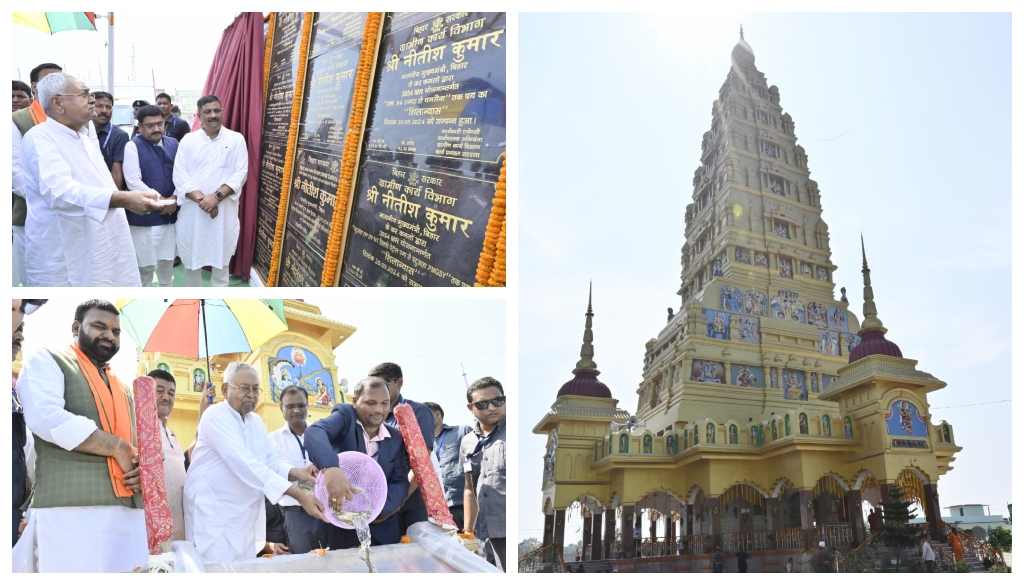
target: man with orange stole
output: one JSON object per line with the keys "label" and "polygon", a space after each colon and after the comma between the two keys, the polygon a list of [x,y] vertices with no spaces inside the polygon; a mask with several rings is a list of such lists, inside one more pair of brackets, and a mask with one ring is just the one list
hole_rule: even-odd
{"label": "man with orange stole", "polygon": [[70,330],[75,340],[66,351],[39,349],[26,359],[17,386],[27,425],[35,437],[36,461],[36,483],[29,505],[28,525],[14,550],[14,570],[48,572],[126,572],[145,565],[148,558],[146,525],[141,496],[137,457],[134,404],[131,393],[107,365],[118,350],[121,330],[118,310],[108,301],[92,300],[79,304]]}

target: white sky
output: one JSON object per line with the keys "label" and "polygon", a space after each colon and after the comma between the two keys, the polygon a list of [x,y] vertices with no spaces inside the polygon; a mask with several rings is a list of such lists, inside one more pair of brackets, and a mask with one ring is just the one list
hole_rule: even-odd
{"label": "white sky", "polygon": [[[710,128],[712,103],[726,77],[740,24],[770,85],[778,85],[783,109],[793,116],[799,143],[806,149],[812,178],[819,183],[824,220],[828,222],[836,288],[846,286],[853,312],[863,316],[859,234],[863,231],[879,315],[905,356],[949,385],[929,395],[933,421],[949,420],[963,450],[940,482],[940,504],[981,503],[1004,515],[1011,496],[1011,251],[1011,33],[1009,15],[946,15],[753,14],[659,15],[520,14],[521,188],[519,358],[522,387],[534,392],[519,411],[520,479],[519,539],[542,536],[541,469],[546,437],[531,433],[578,361],[589,279],[594,281],[595,360],[620,407],[635,412],[645,344],[665,326],[666,306],[678,311],[685,205],[692,201],[692,175],[699,162],[701,136]],[[565,542],[578,539],[571,524]]]}
{"label": "white sky", "polygon": [[[115,50],[114,77],[116,83],[128,82],[131,71],[131,47],[135,45],[135,73],[137,81],[149,82],[155,78],[156,88],[166,90],[173,96],[175,89],[202,90],[223,30],[233,22],[236,12],[202,12],[200,17],[192,16],[170,4],[163,4],[167,12],[115,11]],[[97,31],[68,31],[51,35],[28,27],[11,25],[12,59],[11,79],[20,79],[28,83],[30,70],[43,62],[52,62],[62,66],[68,74],[90,81],[92,90],[106,89],[108,77],[108,55],[106,46],[108,38],[108,21],[97,18]],[[131,7],[143,8],[148,6],[136,4]],[[99,84],[101,69],[103,84]]]}
{"label": "white sky", "polygon": [[[374,300],[342,301],[331,295],[311,292],[305,295],[305,302],[319,305],[324,316],[356,327],[357,331],[335,350],[338,378],[348,378],[349,389],[376,364],[391,360],[402,367],[404,376],[403,396],[421,402],[430,401],[439,403],[445,411],[447,424],[472,424],[473,420],[466,409],[465,384],[461,374],[460,362],[464,366],[470,382],[480,377],[491,376],[506,384],[505,323],[504,302],[499,300],[454,301],[450,300]],[[105,298],[114,303],[115,298],[107,296],[62,296],[66,298],[52,300],[27,318],[23,356],[40,347],[63,350],[72,342],[71,328],[76,305],[89,298]],[[120,350],[110,363],[123,380],[134,380],[136,368],[136,345],[123,326]]]}

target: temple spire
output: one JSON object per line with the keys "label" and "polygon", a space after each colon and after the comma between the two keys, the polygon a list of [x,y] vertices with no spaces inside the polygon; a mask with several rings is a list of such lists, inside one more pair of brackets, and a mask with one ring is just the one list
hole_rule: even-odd
{"label": "temple spire", "polygon": [[740,39],[743,40],[744,40],[744,38],[743,27],[741,23],[740,30]]}
{"label": "temple spire", "polygon": [[591,280],[588,296],[588,306],[586,314],[585,328],[580,355],[581,359],[577,362],[576,367],[573,371],[572,374],[590,373],[596,376],[600,374],[593,359],[594,355],[592,324],[592,319],[594,315],[592,309],[592,282]]}
{"label": "temple spire", "polygon": [[868,266],[864,244],[863,234],[861,234],[862,254],[862,270],[864,285],[864,320],[861,328],[861,332],[872,331],[880,331],[884,333],[887,331],[878,317],[877,309],[874,302],[874,298],[870,278],[870,270]]}

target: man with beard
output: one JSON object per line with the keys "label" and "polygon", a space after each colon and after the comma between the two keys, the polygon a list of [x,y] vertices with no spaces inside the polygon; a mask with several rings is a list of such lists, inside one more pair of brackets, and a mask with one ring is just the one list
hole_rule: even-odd
{"label": "man with beard", "polygon": [[165,122],[157,106],[145,106],[140,108],[137,116],[141,133],[130,140],[124,149],[124,176],[131,190],[156,193],[165,205],[161,210],[142,215],[130,211],[126,211],[142,285],[148,287],[152,286],[154,270],[160,287],[173,287],[173,270],[176,253],[176,239],[175,224],[177,217],[177,205],[174,196],[173,169],[178,143],[174,138],[165,136]]}
{"label": "man with beard", "polygon": [[123,168],[125,157],[125,147],[129,140],[128,134],[111,122],[113,111],[113,96],[108,92],[97,91],[92,94],[95,100],[95,122],[96,134],[101,153],[115,183],[119,189],[125,189],[125,178]]}
{"label": "man with beard", "polygon": [[210,94],[197,100],[197,107],[202,123],[202,130],[187,134],[182,140],[174,164],[173,179],[180,208],[176,230],[177,249],[184,267],[185,287],[202,287],[202,268],[209,265],[212,269],[210,286],[227,287],[229,282],[229,263],[235,252],[240,228],[238,213],[240,194],[248,174],[248,154],[245,141],[241,134],[222,126],[223,108],[220,99]]}
{"label": "man with beard", "polygon": [[167,426],[167,422],[174,408],[176,395],[176,384],[173,374],[158,368],[151,371],[146,375],[155,379],[158,417],[161,423],[161,440],[166,496],[172,519],[173,540],[178,541],[186,540],[185,532],[183,496],[186,474],[184,453],[175,435]]}
{"label": "man with beard", "polygon": [[[306,432],[306,447],[312,460],[324,475],[332,509],[340,513],[345,500],[352,500],[361,490],[352,486],[338,465],[338,454],[347,451],[358,451],[372,457],[382,468],[388,484],[386,501],[379,515],[370,525],[371,545],[398,544],[402,535],[397,513],[408,492],[409,466],[402,436],[398,428],[384,422],[390,408],[390,398],[385,380],[369,376],[357,383],[353,389],[354,404],[337,404],[329,416],[312,424]],[[318,523],[318,529],[327,532],[327,546],[332,549],[352,548],[360,545],[354,530],[344,530],[335,526]]]}
{"label": "man with beard", "polygon": [[119,349],[121,328],[117,309],[107,301],[90,299],[77,307],[71,332],[75,340],[66,350],[38,349],[27,358],[18,381],[18,392],[24,406],[26,424],[35,436],[36,462],[36,483],[30,500],[28,524],[14,551],[14,570],[48,572],[125,572],[144,565],[148,558],[147,535],[140,489],[132,394],[107,365]]}
{"label": "man with beard", "polygon": [[506,465],[505,428],[506,400],[501,383],[494,378],[484,377],[473,382],[467,391],[468,409],[478,421],[472,433],[467,434],[462,441],[460,459],[464,464],[465,479],[464,506],[465,515],[464,532],[472,533],[481,541],[487,539],[493,548],[497,567],[507,571],[505,550],[506,530]]}
{"label": "man with beard", "polygon": [[[311,461],[305,445],[305,434],[307,426],[308,406],[308,392],[302,386],[290,385],[282,390],[280,396],[280,410],[286,425],[268,435],[293,467],[305,467],[310,465]],[[279,504],[283,511],[288,550],[293,554],[304,554],[315,548],[321,548],[315,535],[316,519],[305,511],[296,499],[286,495],[280,500]],[[312,489],[312,484],[300,485],[296,481],[292,484],[303,489]]]}
{"label": "man with beard", "polygon": [[185,483],[185,509],[186,539],[191,541],[206,562],[229,562],[255,558],[266,542],[266,512],[264,497],[274,505],[285,495],[292,496],[312,517],[322,519],[323,506],[311,492],[301,490],[290,481],[315,481],[316,467],[295,467],[284,458],[274,442],[269,439],[264,423],[258,415],[252,413],[260,397],[259,375],[252,366],[243,362],[233,362],[225,368],[223,388],[224,401],[209,407],[199,422],[196,443]]}

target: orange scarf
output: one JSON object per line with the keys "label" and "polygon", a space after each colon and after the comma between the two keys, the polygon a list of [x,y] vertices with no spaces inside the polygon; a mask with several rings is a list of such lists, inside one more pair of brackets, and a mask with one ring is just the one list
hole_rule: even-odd
{"label": "orange scarf", "polygon": [[[70,348],[76,358],[81,371],[86,378],[97,407],[102,430],[119,437],[134,447],[134,432],[127,392],[124,386],[109,367],[105,370],[110,384],[109,389],[101,377],[97,368],[81,350],[77,344],[72,344]],[[133,492],[124,486],[122,480],[124,471],[112,456],[107,458],[108,468],[115,496],[120,498],[133,497]]]}
{"label": "orange scarf", "polygon": [[35,125],[41,124],[47,120],[47,117],[43,108],[37,100],[33,100],[29,109],[30,116]]}

